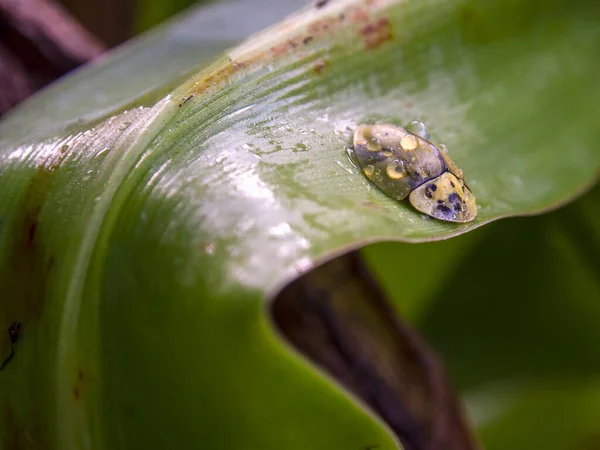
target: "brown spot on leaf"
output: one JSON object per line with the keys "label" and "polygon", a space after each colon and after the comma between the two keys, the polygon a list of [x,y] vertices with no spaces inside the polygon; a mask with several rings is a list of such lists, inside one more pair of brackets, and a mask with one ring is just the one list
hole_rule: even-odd
{"label": "brown spot on leaf", "polygon": [[82,369],[81,368],[77,370],[77,376],[74,384],[72,390],[73,395],[75,399],[79,399],[84,391],[84,373]]}
{"label": "brown spot on leaf", "polygon": [[360,8],[353,8],[349,11],[348,15],[351,21],[356,22],[364,22],[368,21],[369,17],[369,14],[364,9]]}
{"label": "brown spot on leaf", "polygon": [[327,18],[315,21],[310,24],[308,28],[309,33],[314,34],[312,35],[318,34],[316,35],[322,34],[333,29],[338,22],[334,19],[328,16]]}
{"label": "brown spot on leaf", "polygon": [[245,54],[243,60],[232,60],[211,72],[205,72],[202,76],[185,95],[201,94],[229,79],[234,74],[244,68],[261,66],[269,59],[281,57],[294,52],[302,52],[305,56],[305,51],[301,46],[324,35],[330,34],[338,30],[346,19],[365,25],[360,29],[363,40],[368,48],[375,48],[392,37],[390,25],[388,19],[380,19],[370,24],[368,8],[377,3],[376,1],[366,1],[366,7],[348,7],[341,13],[323,17],[310,22],[296,34],[291,34],[298,29],[298,23],[293,20],[286,21],[276,27],[278,31],[290,35],[282,38],[280,42],[264,50],[260,48]]}
{"label": "brown spot on leaf", "polygon": [[230,78],[234,73],[246,66],[244,62],[235,62],[231,59],[229,62],[220,67],[215,71],[208,74],[201,80],[196,83],[193,88],[186,96],[200,94],[206,92],[211,88]]}
{"label": "brown spot on leaf", "polygon": [[392,39],[393,37],[391,25],[389,19],[385,18],[380,18],[367,24],[360,29],[360,34],[362,37],[366,48],[372,50],[378,48],[384,43]]}
{"label": "brown spot on leaf", "polygon": [[385,212],[386,210],[385,208],[380,205],[370,201],[364,201],[360,203],[362,204],[361,205],[371,209],[375,210],[379,212]]}
{"label": "brown spot on leaf", "polygon": [[284,54],[288,52],[288,43],[284,43],[271,47],[271,52],[274,57],[276,57]]}
{"label": "brown spot on leaf", "polygon": [[37,222],[35,219],[35,215],[31,217],[31,220],[29,224],[29,237],[28,242],[30,246],[34,245],[36,231],[37,229]]}
{"label": "brown spot on leaf", "polygon": [[13,221],[6,224],[10,236],[3,267],[0,271],[0,286],[7,303],[6,314],[31,324],[41,315],[46,297],[46,287],[50,279],[50,274],[55,258],[48,252],[43,238],[44,224],[42,219],[43,211],[48,193],[52,188],[56,172],[68,155],[66,144],[52,150],[30,179],[22,198],[21,203],[15,213]]}
{"label": "brown spot on leaf", "polygon": [[[354,22],[364,23],[369,21],[369,13],[365,8],[357,7],[349,7],[343,12],[336,15],[327,16],[309,23],[295,35],[288,36],[266,50],[257,50],[246,54],[243,60],[231,60],[212,72],[205,73],[203,78],[198,80],[186,95],[203,93],[225,81],[242,68],[260,66],[267,60],[287,55],[296,51],[306,52],[302,48],[302,44],[306,44],[319,37],[336,31],[347,18]],[[383,40],[390,37],[391,33],[385,34],[386,24],[389,32],[389,24],[380,21],[375,23],[374,36],[366,36],[365,41],[369,46],[376,47]],[[289,20],[278,25],[277,30],[282,33],[288,33],[298,28],[296,22]],[[368,6],[375,3],[367,2]]]}
{"label": "brown spot on leaf", "polygon": [[291,37],[269,48],[267,52],[259,52],[249,55],[248,59],[241,61],[232,60],[210,73],[195,83],[186,96],[201,94],[229,79],[232,75],[244,68],[260,64],[270,58],[283,56],[297,50],[302,44],[306,44],[315,38],[326,33],[331,32],[339,27],[340,22],[337,17],[329,17],[313,22],[307,27],[306,32]]}
{"label": "brown spot on leaf", "polygon": [[321,74],[323,70],[324,70],[328,63],[326,60],[320,58],[315,61],[314,68],[314,72],[318,74]]}
{"label": "brown spot on leaf", "polygon": [[272,47],[271,48],[271,54],[275,57],[288,53],[292,52],[296,48],[300,46],[304,41],[298,37],[293,38],[289,39],[285,42]]}

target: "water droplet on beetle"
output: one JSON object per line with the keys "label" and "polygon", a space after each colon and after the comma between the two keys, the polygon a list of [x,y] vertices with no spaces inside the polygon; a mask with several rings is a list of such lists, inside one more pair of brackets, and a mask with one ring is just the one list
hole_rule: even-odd
{"label": "water droplet on beetle", "polygon": [[411,122],[407,125],[405,129],[409,132],[428,140],[430,139],[430,135],[426,124],[420,121],[415,120]]}

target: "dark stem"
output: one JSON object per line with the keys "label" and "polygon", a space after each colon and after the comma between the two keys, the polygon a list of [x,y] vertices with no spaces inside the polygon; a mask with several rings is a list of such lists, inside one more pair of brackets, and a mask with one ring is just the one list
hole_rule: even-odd
{"label": "dark stem", "polygon": [[320,266],[291,283],[275,299],[272,306],[272,317],[281,334],[308,358],[328,372],[340,383],[370,406],[394,431],[406,450],[471,450],[477,448],[465,422],[458,402],[450,387],[440,363],[434,353],[417,333],[398,317],[357,252],[352,252]]}

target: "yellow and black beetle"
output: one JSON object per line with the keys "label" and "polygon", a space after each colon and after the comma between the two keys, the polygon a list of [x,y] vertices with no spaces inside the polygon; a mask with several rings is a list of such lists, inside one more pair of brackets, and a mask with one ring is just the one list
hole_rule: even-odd
{"label": "yellow and black beetle", "polygon": [[411,122],[412,127],[421,130],[414,133],[395,125],[387,124],[362,125],[354,132],[353,151],[363,173],[383,192],[394,199],[403,200],[408,197],[410,204],[417,210],[440,220],[454,222],[469,222],[477,217],[477,207],[475,197],[465,183],[463,173],[448,156],[444,146],[437,147],[429,141],[426,127],[420,122]]}

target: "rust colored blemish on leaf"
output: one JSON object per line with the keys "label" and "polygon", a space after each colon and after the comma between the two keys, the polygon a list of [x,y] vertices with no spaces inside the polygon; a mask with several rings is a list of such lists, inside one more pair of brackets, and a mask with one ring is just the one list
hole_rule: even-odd
{"label": "rust colored blemish on leaf", "polygon": [[201,94],[229,79],[233,75],[243,68],[259,67],[269,60],[297,52],[305,55],[304,45],[323,36],[329,35],[340,29],[342,23],[347,19],[355,23],[366,24],[361,32],[366,45],[370,48],[374,48],[391,37],[391,30],[387,19],[380,19],[372,24],[368,24],[370,16],[367,7],[349,7],[342,12],[318,19],[308,24],[296,34],[290,34],[294,27],[295,21],[286,21],[278,26],[277,30],[283,33],[290,32],[289,36],[268,48],[254,51],[249,53],[241,60],[232,58],[222,66],[207,74],[196,82],[192,88],[185,95],[187,96]]}
{"label": "rust colored blemish on leaf", "polygon": [[384,212],[387,210],[383,207],[382,206],[370,201],[364,201],[360,203],[362,204],[361,205],[370,209],[376,210],[376,211],[380,212]]}
{"label": "rust colored blemish on leaf", "polygon": [[195,84],[191,91],[186,96],[202,94],[211,88],[230,78],[232,75],[245,66],[245,64],[240,62],[235,62],[231,60],[220,68],[209,74],[203,79]]}
{"label": "rust colored blemish on leaf", "polygon": [[329,18],[319,20],[314,22],[309,25],[308,30],[310,34],[317,35],[323,34],[335,28],[338,21],[331,17],[327,17]]}
{"label": "rust colored blemish on leaf", "polygon": [[349,11],[349,12],[348,16],[352,22],[360,22],[358,23],[367,22],[369,19],[369,14],[364,9],[360,8],[354,8]]}
{"label": "rust colored blemish on leaf", "polygon": [[27,243],[30,248],[33,248],[35,245],[37,226],[38,225],[37,221],[37,217],[39,213],[39,207],[38,209],[27,215],[25,219],[27,224],[26,227],[28,235]]}
{"label": "rust colored blemish on leaf", "polygon": [[311,23],[307,28],[306,32],[288,38],[285,42],[281,42],[269,48],[268,51],[256,53],[246,60],[238,61],[232,59],[223,66],[208,75],[203,79],[196,82],[194,86],[185,96],[200,94],[228,79],[237,72],[244,68],[259,64],[270,58],[280,57],[291,53],[298,50],[303,44],[307,44],[316,38],[323,34],[330,33],[339,28],[340,24],[340,19],[336,16],[334,16]]}
{"label": "rust colored blemish on leaf", "polygon": [[392,39],[393,37],[390,21],[386,18],[381,18],[364,26],[360,30],[360,34],[362,37],[366,48],[372,50],[377,48],[386,42]]}
{"label": "rust colored blemish on leaf", "polygon": [[316,60],[314,65],[313,68],[314,72],[318,74],[321,74],[322,72],[326,67],[328,63],[326,60],[320,58]]}
{"label": "rust colored blemish on leaf", "polygon": [[80,399],[81,395],[84,390],[84,373],[82,369],[81,368],[77,370],[77,376],[72,389],[73,397],[74,395],[75,399]]}
{"label": "rust colored blemish on leaf", "polygon": [[271,54],[275,57],[277,57],[287,53],[291,50],[292,47],[289,42],[285,42],[272,47],[271,48]]}
{"label": "rust colored blemish on leaf", "polygon": [[54,148],[39,166],[26,187],[19,208],[15,214],[12,223],[7,224],[11,236],[10,245],[7,249],[5,262],[0,273],[0,285],[7,303],[6,313],[31,323],[38,319],[42,313],[46,297],[46,287],[50,279],[50,273],[54,265],[55,258],[49,254],[43,241],[43,233],[44,224],[42,220],[43,210],[48,193],[52,188],[54,181],[55,174],[68,155],[67,144]]}

